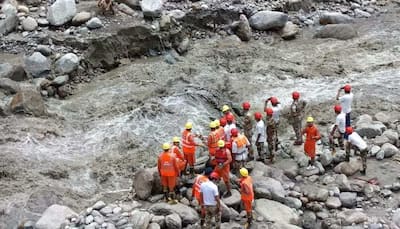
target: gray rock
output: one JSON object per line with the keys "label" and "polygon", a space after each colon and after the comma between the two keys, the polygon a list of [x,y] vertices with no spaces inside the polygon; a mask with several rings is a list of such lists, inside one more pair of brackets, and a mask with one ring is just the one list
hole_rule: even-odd
{"label": "gray rock", "polygon": [[117,0],[118,3],[122,3],[125,4],[132,9],[139,10],[141,10],[140,5],[140,1],[138,0]]}
{"label": "gray rock", "polygon": [[286,9],[289,11],[296,11],[303,10],[307,12],[308,12],[311,6],[311,1],[305,0],[287,0],[286,3]]}
{"label": "gray rock", "polygon": [[313,229],[317,226],[316,225],[317,218],[314,212],[310,211],[305,211],[302,217],[302,224],[303,228],[308,229]]}
{"label": "gray rock", "polygon": [[85,224],[89,224],[93,222],[94,221],[94,217],[92,215],[88,215],[85,219]]}
{"label": "gray rock", "polygon": [[328,197],[328,198],[325,204],[326,204],[326,206],[330,209],[337,209],[341,207],[342,205],[340,199],[337,197],[330,196],[332,197]]}
{"label": "gray rock", "polygon": [[393,145],[396,145],[399,139],[399,134],[395,131],[391,129],[385,131],[383,131],[385,132],[381,135],[387,137],[389,139],[389,143]]}
{"label": "gray rock", "polygon": [[[374,117],[376,120],[386,125],[388,125],[389,124],[391,120],[390,116],[383,112],[379,112],[375,114]],[[371,120],[372,122],[372,117]]]}
{"label": "gray rock", "polygon": [[362,163],[360,161],[356,160],[350,160],[350,162],[342,162],[335,167],[334,170],[337,173],[341,173],[346,175],[347,176],[351,176],[360,171],[362,167]]}
{"label": "gray rock", "polygon": [[341,194],[340,192],[339,198],[341,202],[343,207],[350,208],[352,208],[356,206],[357,202],[357,194],[352,192],[342,192]]}
{"label": "gray rock", "polygon": [[364,114],[360,116],[356,124],[356,131],[361,137],[374,138],[381,135],[386,130],[386,126],[382,123],[378,121],[372,121],[372,117]]}
{"label": "gray rock", "polygon": [[384,198],[388,198],[392,195],[392,191],[391,191],[387,189],[382,189],[384,190],[381,190],[380,194],[381,192],[381,194]]}
{"label": "gray rock", "polygon": [[[134,212],[139,215],[136,215],[132,218],[132,220],[133,224],[138,228],[146,229],[148,227],[149,221],[149,217],[145,218],[143,218],[143,216],[138,213]],[[115,225],[118,229],[119,228],[123,226],[126,227],[128,223],[128,219],[126,218],[121,218],[121,219],[116,222]],[[139,218],[139,216],[142,216],[142,217]],[[136,210],[134,211],[138,211],[140,210]]]}
{"label": "gray rock", "polygon": [[37,22],[39,26],[44,27],[49,25],[50,24],[48,20],[44,18],[40,18],[36,20],[38,21]]}
{"label": "gray rock", "polygon": [[150,223],[151,217],[150,213],[146,211],[136,210],[135,210],[131,213],[132,217],[130,221],[131,222],[133,223],[133,228],[142,229],[147,229]]}
{"label": "gray rock", "polygon": [[287,21],[285,25],[282,29],[280,33],[281,37],[286,40],[289,40],[294,39],[299,32],[299,27],[295,24],[290,21]]}
{"label": "gray rock", "polygon": [[168,11],[167,14],[172,17],[178,20],[179,20],[183,19],[186,15],[187,14],[183,11],[179,9],[173,9],[175,10]]}
{"label": "gray rock", "polygon": [[290,197],[286,197],[284,203],[286,205],[292,208],[296,209],[300,209],[302,206],[302,202],[298,198]]}
{"label": "gray rock", "polygon": [[282,202],[284,201],[286,192],[280,182],[272,178],[266,177],[261,179],[254,179],[253,182],[255,196],[258,198],[267,198]]}
{"label": "gray rock", "polygon": [[130,7],[127,5],[123,3],[119,3],[121,4],[118,4],[118,10],[119,10],[124,13],[128,15],[134,16],[135,15],[135,11]]}
{"label": "gray rock", "polygon": [[115,225],[111,223],[108,223],[106,227],[106,229],[116,229]]}
{"label": "gray rock", "polygon": [[258,214],[259,215],[265,218],[266,220],[275,222],[280,223],[288,224],[292,224],[296,225],[300,223],[300,219],[297,213],[292,209],[278,202],[265,199],[259,199],[255,200],[255,210]]}
{"label": "gray rock", "polygon": [[374,147],[373,145],[369,151],[369,154],[374,157],[379,153],[380,150],[381,152],[381,148],[378,146],[374,145]]}
{"label": "gray rock", "polygon": [[380,135],[382,136],[379,136],[375,137],[374,141],[374,145],[375,143],[376,145],[381,146],[385,144],[386,143],[390,143],[389,137],[388,139],[386,136]]}
{"label": "gray rock", "polygon": [[284,13],[275,11],[260,11],[250,17],[249,22],[251,27],[255,29],[264,31],[266,30],[270,30],[279,29],[283,28],[288,20],[288,15]]}
{"label": "gray rock", "polygon": [[303,153],[297,153],[296,155],[295,153],[295,158],[297,162],[300,167],[306,167],[309,163],[309,158]]}
{"label": "gray rock", "polygon": [[320,172],[319,168],[316,167],[312,169],[308,169],[304,167],[305,168],[300,169],[300,174],[305,177],[308,177],[319,174]]}
{"label": "gray rock", "polygon": [[33,18],[32,17],[28,17],[24,19],[21,24],[22,24],[23,29],[26,31],[33,31],[37,29],[38,25],[37,21]]}
{"label": "gray rock", "polygon": [[357,36],[357,32],[353,26],[349,24],[329,24],[319,28],[316,32],[314,36],[314,38],[332,38],[342,40],[346,40],[351,39]]}
{"label": "gray rock", "polygon": [[304,190],[304,194],[308,197],[309,200],[314,201],[325,202],[327,199],[329,195],[329,191],[327,189],[323,188],[312,187],[308,187]]}
{"label": "gray rock", "polygon": [[329,151],[331,150],[324,150],[320,156],[320,160],[323,166],[329,166],[333,161],[333,157],[331,152]]}
{"label": "gray rock", "polygon": [[92,207],[92,209],[97,210],[99,210],[107,206],[106,205],[103,201],[99,201],[95,203]]}
{"label": "gray rock", "polygon": [[284,160],[277,161],[275,164],[276,167],[282,169],[285,175],[290,178],[294,179],[299,173],[299,166],[296,161],[295,161],[291,159],[282,159]]}
{"label": "gray rock", "polygon": [[165,216],[160,215],[156,215],[152,217],[151,222],[152,223],[156,223],[162,227],[162,229],[165,225]]}
{"label": "gray rock", "polygon": [[389,143],[385,143],[381,148],[381,149],[384,153],[385,158],[388,158],[393,156],[399,153],[399,149],[393,145]]}
{"label": "gray rock", "polygon": [[42,55],[46,56],[50,56],[52,53],[52,51],[50,47],[46,45],[38,45],[36,49],[36,51],[41,53]]}
{"label": "gray rock", "polygon": [[11,32],[15,30],[15,29],[18,25],[18,21],[17,10],[13,5],[9,4],[4,4],[1,9],[5,16],[5,18],[4,20],[0,20],[0,35],[6,35]]}
{"label": "gray rock", "polygon": [[100,208],[100,213],[104,215],[105,216],[106,216],[112,213],[112,207],[110,206],[107,206],[103,207],[101,210]]}
{"label": "gray rock", "polygon": [[320,163],[322,162],[316,161],[315,160],[314,166],[318,169],[319,173],[320,174],[324,174],[325,172],[325,170],[322,164]]}
{"label": "gray rock", "polygon": [[244,14],[241,14],[238,22],[234,23],[234,25],[232,26],[235,33],[242,41],[248,41],[251,39],[252,35],[251,27],[247,18]]}
{"label": "gray rock", "polygon": [[376,159],[379,160],[383,160],[385,158],[385,154],[383,150],[382,150],[378,151],[378,153],[376,155]]}
{"label": "gray rock", "polygon": [[367,18],[371,17],[371,14],[367,12],[360,9],[355,9],[354,12],[356,17],[361,18]]}
{"label": "gray rock", "polygon": [[34,52],[31,56],[27,57],[25,57],[25,70],[35,78],[36,77],[41,77],[48,74],[50,71],[50,61],[44,56],[40,53],[38,52]]}
{"label": "gray rock", "polygon": [[161,0],[143,0],[140,2],[140,6],[145,17],[160,17],[163,9],[163,1]]}
{"label": "gray rock", "polygon": [[97,29],[103,27],[103,25],[100,19],[96,17],[91,18],[88,22],[87,20],[86,25],[89,29]]}
{"label": "gray rock", "polygon": [[20,89],[19,84],[16,82],[8,78],[0,78],[0,91],[2,91],[7,95],[13,94],[17,93]]}
{"label": "gray rock", "polygon": [[61,75],[63,76],[59,76],[54,79],[51,83],[52,85],[57,86],[55,87],[61,86],[67,83],[69,79],[69,76],[67,75]]}
{"label": "gray rock", "polygon": [[137,172],[136,173],[135,178],[133,184],[137,197],[142,200],[145,200],[151,196],[152,192],[152,187],[154,178],[153,175],[152,171],[148,169],[142,169]]}
{"label": "gray rock", "polygon": [[156,223],[151,223],[148,228],[149,229],[161,229],[160,225]]}
{"label": "gray rock", "polygon": [[42,98],[39,92],[38,91],[27,88],[27,89],[20,90],[12,99],[10,104],[10,108],[13,113],[21,113],[30,114],[36,116],[43,116],[47,114],[47,110]]}
{"label": "gray rock", "polygon": [[348,180],[347,176],[343,174],[339,174],[339,176],[338,174],[335,180],[336,185],[337,184],[339,189],[341,190],[339,191],[350,191],[351,188],[350,183]]}
{"label": "gray rock", "polygon": [[100,225],[104,223],[104,217],[101,215],[97,216],[95,216],[94,219],[95,222]]}
{"label": "gray rock", "polygon": [[362,212],[357,210],[347,210],[349,211],[344,211],[339,213],[338,216],[338,218],[342,219],[342,222],[344,226],[346,226],[354,224],[358,224],[363,223],[368,220],[368,218],[365,213]]}
{"label": "gray rock", "polygon": [[238,190],[234,189],[231,191],[232,195],[231,196],[226,198],[222,198],[222,200],[228,207],[232,207],[239,206],[241,201],[241,195]]}
{"label": "gray rock", "polygon": [[87,21],[91,19],[91,13],[84,11],[77,13],[72,19],[72,24],[75,25],[80,25],[87,22]]}
{"label": "gray rock", "polygon": [[99,225],[95,222],[94,222],[90,223],[90,224],[85,226],[84,229],[95,229],[99,227]]}
{"label": "gray rock", "polygon": [[182,226],[187,226],[187,225],[196,223],[199,219],[199,216],[197,212],[192,208],[180,203],[174,205],[170,205],[166,203],[156,203],[151,206],[150,209],[154,214],[168,215],[173,213],[177,213],[180,217],[182,220]]}
{"label": "gray rock", "polygon": [[62,224],[65,222],[66,218],[72,215],[77,215],[76,213],[69,208],[65,206],[55,204],[46,209],[46,210],[42,215],[40,219],[36,222],[36,225],[35,225],[37,229],[50,229],[61,228]]}
{"label": "gray rock", "polygon": [[78,56],[72,53],[68,53],[66,54],[56,61],[55,66],[56,73],[57,72],[63,74],[68,74],[72,72],[77,69],[79,65],[79,61],[80,61]]}
{"label": "gray rock", "polygon": [[181,229],[182,227],[182,223],[181,219],[179,215],[175,213],[174,213],[165,217],[165,220],[166,228],[171,229]]}
{"label": "gray rock", "polygon": [[11,64],[7,63],[0,63],[0,78],[10,78],[9,76],[11,75],[13,67]]}
{"label": "gray rock", "polygon": [[393,214],[392,218],[392,222],[397,226],[400,227],[400,211],[398,210]]}
{"label": "gray rock", "polygon": [[325,12],[320,15],[319,23],[322,25],[331,24],[347,24],[355,22],[353,21],[355,20],[351,17],[338,12]]}
{"label": "gray rock", "polygon": [[49,7],[48,8],[47,15],[47,19],[51,25],[58,26],[62,25],[71,20],[75,15],[77,10],[75,0],[57,0]]}
{"label": "gray rock", "polygon": [[30,11],[28,7],[23,5],[18,5],[17,7],[17,11],[20,12],[22,12],[28,14]]}

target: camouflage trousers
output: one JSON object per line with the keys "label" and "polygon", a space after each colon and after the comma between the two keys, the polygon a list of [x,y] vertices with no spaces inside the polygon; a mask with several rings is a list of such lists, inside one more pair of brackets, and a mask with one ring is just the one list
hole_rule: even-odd
{"label": "camouflage trousers", "polygon": [[300,142],[304,141],[302,139],[302,133],[301,135],[302,127],[302,121],[300,117],[293,117],[292,124],[293,129],[295,133],[296,138],[296,142]]}
{"label": "camouflage trousers", "polygon": [[[367,166],[367,160],[368,148],[367,148],[363,150],[358,149],[357,147],[353,147],[354,149],[354,153],[356,156],[357,152],[359,152],[361,157],[362,162],[363,170],[366,170]],[[348,160],[349,162],[350,156],[350,150],[351,149],[347,148],[346,153],[346,160]]]}
{"label": "camouflage trousers", "polygon": [[205,226],[202,227],[206,229],[211,229],[212,227],[212,218],[215,218],[215,222],[216,226],[215,227],[216,229],[220,229],[220,220],[221,216],[220,212],[217,208],[216,206],[205,206]]}

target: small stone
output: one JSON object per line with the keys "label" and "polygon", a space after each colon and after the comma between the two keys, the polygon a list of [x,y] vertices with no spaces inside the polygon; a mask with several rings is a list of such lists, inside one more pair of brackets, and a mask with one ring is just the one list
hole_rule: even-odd
{"label": "small stone", "polygon": [[381,189],[381,195],[385,198],[387,198],[391,196],[392,195],[392,191],[391,191],[387,189],[383,189],[382,191]]}
{"label": "small stone", "polygon": [[339,196],[341,202],[343,206],[343,207],[352,208],[356,206],[357,200],[356,202],[357,195],[356,193],[350,192],[341,192]]}
{"label": "small stone", "polygon": [[86,26],[90,29],[97,29],[103,27],[103,25],[100,19],[96,17],[91,18],[87,23],[86,21]]}
{"label": "small stone", "polygon": [[113,209],[113,214],[117,214],[121,212],[122,210],[122,208],[121,207],[117,207]]}
{"label": "small stone", "polygon": [[28,7],[23,5],[18,5],[17,10],[19,11],[17,12],[22,12],[28,14],[30,12]]}
{"label": "small stone", "polygon": [[23,20],[21,24],[22,24],[23,29],[26,31],[33,31],[38,27],[38,23],[37,22],[34,18],[30,17],[27,17],[27,18]]}
{"label": "small stone", "polygon": [[91,17],[91,13],[84,11],[78,13],[73,17],[72,21],[72,24],[75,25],[81,25],[81,24],[85,23],[90,20]]}
{"label": "small stone", "polygon": [[48,26],[49,24],[48,20],[43,18],[39,18],[37,21],[38,25],[42,27]]}
{"label": "small stone", "polygon": [[106,215],[111,214],[113,209],[109,206],[107,206],[103,208],[100,210],[100,213],[104,215],[104,216],[108,216]]}
{"label": "small stone", "polygon": [[50,47],[46,45],[38,45],[36,49],[36,51],[40,52],[42,55],[46,56],[50,56],[52,53],[52,51]]}
{"label": "small stone", "polygon": [[87,224],[87,225],[93,222],[94,221],[94,217],[92,215],[88,215],[85,220],[85,224]]}
{"label": "small stone", "polygon": [[326,202],[326,206],[331,209],[337,209],[341,207],[342,205],[340,199],[336,197],[328,197],[327,201]]}

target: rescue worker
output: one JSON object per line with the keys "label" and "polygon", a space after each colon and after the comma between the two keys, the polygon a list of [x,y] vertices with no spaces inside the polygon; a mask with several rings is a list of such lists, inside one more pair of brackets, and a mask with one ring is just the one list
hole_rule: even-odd
{"label": "rescue worker", "polygon": [[180,148],[180,138],[176,136],[172,139],[173,144],[171,147],[171,151],[175,156],[177,158],[177,162],[178,166],[180,173],[179,171],[179,176],[181,176],[185,169],[186,165],[186,161],[184,157],[183,153]]}
{"label": "rescue worker", "polygon": [[304,146],[304,150],[308,157],[310,158],[309,165],[307,168],[308,170],[316,168],[314,166],[314,165],[316,153],[316,143],[321,137],[319,131],[314,123],[314,121],[313,117],[309,116],[307,119],[307,124],[306,128],[302,131],[302,135],[306,134],[306,138]]}
{"label": "rescue worker", "polygon": [[302,122],[304,115],[306,104],[305,100],[300,100],[300,93],[296,91],[295,90],[292,94],[292,99],[293,99],[292,103],[290,107],[290,116],[289,121],[291,124],[295,133],[296,139],[294,143],[294,145],[302,145],[303,143],[301,131],[302,131]]}
{"label": "rescue worker", "polygon": [[[337,99],[339,101],[342,108],[342,112],[346,115],[346,127],[351,126],[351,118],[350,116],[352,108],[351,110],[351,108],[354,95],[353,94],[351,91],[351,86],[348,84],[344,85],[346,86],[340,88],[337,93],[336,97],[336,101]],[[341,90],[344,90],[344,95],[340,97],[340,94]],[[347,135],[345,132],[344,138],[347,139]]]}
{"label": "rescue worker", "polygon": [[255,142],[258,155],[258,159],[263,161],[267,158],[264,157],[266,157],[264,149],[264,144],[266,140],[266,131],[264,122],[262,119],[262,115],[260,112],[256,112],[254,115],[254,117],[256,121],[256,125],[255,132],[256,138]]}
{"label": "rescue worker", "polygon": [[[200,174],[195,178],[194,183],[192,189],[192,197],[196,199],[199,204],[201,203],[200,188],[201,184],[210,180],[208,178],[213,171],[214,170],[210,167],[206,167],[204,171],[204,175]],[[201,219],[200,223],[203,228],[205,221],[205,209],[203,208],[201,208]]]}
{"label": "rescue worker", "polygon": [[230,142],[231,138],[231,130],[235,128],[236,128],[236,126],[234,122],[234,118],[232,114],[228,114],[226,117],[227,124],[226,125],[224,128],[225,130],[225,142]]}
{"label": "rescue worker", "polygon": [[252,216],[252,205],[254,200],[253,183],[252,179],[249,175],[247,169],[243,167],[243,168],[240,169],[240,175],[241,177],[239,181],[240,187],[241,199],[243,207],[247,214],[247,222],[244,228],[246,229],[251,227],[253,217]]}
{"label": "rescue worker", "polygon": [[164,196],[166,201],[171,204],[176,204],[177,202],[175,194],[175,189],[177,181],[177,177],[179,173],[179,169],[177,164],[177,160],[174,154],[170,150],[171,147],[169,143],[164,143],[162,146],[163,152],[159,155],[158,162],[158,171],[160,175],[161,183],[163,190]]}
{"label": "rescue worker", "polygon": [[276,140],[277,142],[276,135],[276,123],[273,118],[273,109],[269,107],[266,110],[267,117],[266,118],[266,132],[267,138],[268,148],[270,155],[270,162],[273,163],[276,150],[276,145],[277,147]]}
{"label": "rescue worker", "polygon": [[[251,146],[253,134],[253,121],[251,117],[250,111],[249,111],[251,106],[249,102],[245,102],[242,104],[243,112],[243,118],[242,122],[243,124],[243,128],[244,134],[250,143]],[[249,159],[252,160],[254,159],[254,154],[253,149],[250,145],[249,152]]]}
{"label": "rescue worker", "polygon": [[251,147],[251,145],[246,136],[242,134],[240,134],[237,128],[235,128],[231,130],[232,140],[232,156],[234,160],[234,165],[235,173],[238,174],[237,172],[239,172],[239,168],[244,167],[245,162],[247,161],[249,148]]}
{"label": "rescue worker", "polygon": [[231,196],[231,189],[230,176],[230,164],[232,161],[231,153],[230,150],[225,147],[225,142],[219,139],[218,143],[218,147],[219,147],[215,154],[216,168],[215,166],[214,172],[215,172],[221,177],[225,184],[226,185],[227,191],[224,195],[224,197],[228,197]]}
{"label": "rescue worker", "polygon": [[203,182],[200,186],[200,204],[201,208],[205,213],[205,226],[203,223],[202,228],[211,229],[212,227],[212,218],[214,218],[216,224],[215,228],[220,229],[221,213],[221,206],[218,188],[216,184],[219,182],[220,177],[216,172],[212,172],[209,177],[208,181]]}
{"label": "rescue worker", "polygon": [[334,153],[336,152],[334,139],[337,138],[338,140],[338,144],[340,148],[344,149],[343,139],[345,131],[345,114],[341,112],[343,108],[339,105],[335,105],[334,107],[334,111],[336,114],[336,118],[335,123],[331,129],[330,133],[329,134],[329,141],[330,147],[332,154],[336,154]]}
{"label": "rescue worker", "polygon": [[216,122],[218,129],[217,127],[217,131],[219,138],[219,140],[224,140],[225,142],[225,131],[224,127],[225,127],[227,123],[225,118],[221,118],[220,120],[216,120]]}
{"label": "rescue worker", "polygon": [[185,129],[182,133],[182,148],[186,162],[186,164],[185,168],[189,167],[189,172],[193,177],[194,175],[194,170],[196,146],[201,146],[195,142],[195,137],[199,137],[196,134],[192,133],[192,129],[193,125],[190,121],[185,124]]}
{"label": "rescue worker", "polygon": [[207,143],[209,152],[210,160],[210,165],[215,166],[215,153],[218,148],[218,144],[216,143],[220,140],[216,129],[216,125],[217,125],[215,121],[211,122],[210,122],[209,126],[210,128],[210,132],[207,139]]}
{"label": "rescue worker", "polygon": [[265,107],[264,107],[266,110],[269,100],[271,103],[272,107],[271,107],[273,111],[273,119],[275,122],[275,136],[276,142],[275,140],[276,145],[275,147],[276,149],[279,143],[278,134],[278,130],[280,117],[280,113],[282,108],[280,103],[276,97],[271,97],[267,99],[265,103]]}
{"label": "rescue worker", "polygon": [[222,108],[223,116],[224,114],[223,118],[224,116],[227,120],[228,115],[232,115],[233,119],[233,122],[235,122],[235,119],[232,113],[231,114],[231,110],[229,106],[228,105],[224,105]]}
{"label": "rescue worker", "polygon": [[362,161],[363,168],[360,172],[364,175],[366,174],[367,162],[367,156],[368,148],[366,143],[357,132],[354,132],[352,127],[350,126],[351,127],[346,127],[346,133],[348,134],[348,138],[346,150],[346,160],[349,161],[350,159],[350,151],[353,145],[354,153],[356,154],[357,150],[358,152],[359,150]]}

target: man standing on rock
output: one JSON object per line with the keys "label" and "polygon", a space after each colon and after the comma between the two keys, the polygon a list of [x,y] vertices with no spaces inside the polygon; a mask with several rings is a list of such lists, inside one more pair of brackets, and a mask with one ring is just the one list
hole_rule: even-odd
{"label": "man standing on rock", "polygon": [[254,115],[254,117],[256,121],[256,126],[255,130],[256,140],[255,142],[257,150],[258,155],[258,159],[263,161],[267,158],[266,157],[264,150],[264,144],[266,140],[266,131],[264,122],[262,119],[262,115],[260,112],[256,112]]}
{"label": "man standing on rock", "polygon": [[158,171],[160,175],[161,180],[161,184],[164,192],[165,200],[172,204],[176,204],[177,202],[175,193],[175,189],[177,181],[177,177],[179,173],[179,169],[177,164],[177,160],[175,156],[170,150],[171,147],[169,143],[164,143],[162,146],[163,152],[159,155],[158,162]]}
{"label": "man standing on rock", "polygon": [[[351,110],[351,108],[354,95],[353,94],[351,91],[351,86],[347,84],[339,89],[336,96],[336,100],[338,100],[339,101],[342,108],[342,112],[346,115],[346,127],[352,126],[351,125],[351,118],[350,116],[352,108]],[[341,90],[344,90],[345,94],[344,95],[340,97],[340,94]],[[347,139],[347,134],[346,135],[345,133],[344,138]]]}
{"label": "man standing on rock", "polygon": [[192,133],[192,129],[193,125],[190,121],[185,124],[185,129],[182,133],[182,148],[184,155],[186,162],[187,160],[186,167],[189,165],[189,172],[194,178],[194,170],[196,146],[200,146],[195,141],[195,137],[199,137],[196,134]]}
{"label": "man standing on rock", "polygon": [[357,132],[354,132],[352,127],[350,126],[351,127],[346,127],[346,133],[348,136],[348,140],[346,148],[346,161],[350,161],[350,152],[353,145],[354,147],[355,155],[358,150],[360,154],[362,161],[363,168],[362,168],[361,172],[364,176],[366,174],[367,162],[367,156],[368,148],[366,143]]}
{"label": "man standing on rock", "polygon": [[268,109],[267,108],[268,102],[270,101],[272,106],[273,114],[273,119],[275,122],[275,134],[276,144],[275,148],[277,148],[278,143],[279,145],[278,132],[279,124],[281,108],[281,104],[280,103],[276,97],[270,97],[265,101],[265,105],[264,110]]}
{"label": "man standing on rock", "polygon": [[[242,104],[243,112],[243,118],[242,123],[243,121],[243,126],[244,134],[250,143],[251,146],[251,143],[253,135],[253,121],[251,117],[250,111],[250,104],[249,102],[245,102]],[[249,152],[249,159],[252,160],[254,159],[254,154],[253,149],[250,145]]]}
{"label": "man standing on rock", "polygon": [[211,165],[215,166],[215,152],[216,152],[218,148],[218,144],[216,143],[219,141],[219,137],[216,128],[217,125],[215,121],[211,121],[209,125],[210,129],[210,132],[207,139],[207,143],[209,152],[210,160]]}
{"label": "man standing on rock", "polygon": [[225,140],[226,142],[230,142],[231,138],[231,130],[235,128],[236,128],[236,124],[234,122],[234,117],[230,112],[227,116],[226,114],[226,119],[227,123],[225,127],[224,126],[225,130]]}
{"label": "man standing on rock", "polygon": [[216,151],[215,156],[216,166],[214,170],[223,180],[226,186],[227,190],[227,191],[224,195],[224,197],[228,197],[231,196],[231,192],[230,173],[230,164],[232,161],[231,153],[230,150],[225,147],[225,142],[219,139],[218,144],[219,149]]}
{"label": "man standing on rock", "polygon": [[203,224],[201,228],[212,229],[212,218],[215,218],[216,229],[220,229],[221,207],[220,199],[219,194],[218,188],[216,184],[218,183],[220,179],[218,173],[212,172],[209,177],[209,180],[202,183],[200,187],[200,204],[201,208],[205,210],[205,228]]}
{"label": "man standing on rock", "polygon": [[[192,189],[192,197],[196,198],[196,199],[200,205],[201,201],[200,188],[202,183],[209,181],[208,177],[213,171],[214,170],[210,167],[206,167],[204,171],[204,175],[198,175],[195,180]],[[201,208],[201,225],[203,228],[205,221],[205,209],[203,208]]]}
{"label": "man standing on rock", "polygon": [[290,122],[292,126],[296,136],[296,141],[295,139],[294,145],[302,145],[303,143],[301,131],[302,131],[302,122],[304,115],[306,104],[305,100],[300,100],[300,93],[296,91],[292,93],[292,97],[293,101],[290,107],[290,115],[289,122]]}
{"label": "man standing on rock", "polygon": [[224,140],[225,142],[225,131],[224,127],[225,127],[227,123],[225,118],[223,117],[224,118],[220,118],[220,120],[217,120],[215,121],[217,125],[217,131],[219,139],[220,140]]}
{"label": "man standing on rock", "polygon": [[237,128],[235,128],[231,130],[232,140],[232,155],[234,159],[234,166],[235,174],[238,174],[239,170],[239,168],[244,167],[244,165],[247,160],[249,148],[251,147],[250,143],[246,137],[245,135],[240,134]]}
{"label": "man standing on rock", "polygon": [[276,135],[276,123],[273,118],[273,109],[269,107],[265,109],[265,111],[267,115],[266,120],[266,131],[268,147],[269,152],[270,156],[270,162],[273,163],[276,150],[276,145],[277,147],[276,140],[277,142]]}
{"label": "man standing on rock", "polygon": [[338,139],[338,143],[340,148],[344,149],[343,138],[345,131],[346,126],[345,128],[346,116],[343,112],[342,114],[342,107],[339,105],[335,105],[334,108],[334,110],[336,114],[336,120],[334,125],[330,132],[329,137],[329,141],[332,154],[335,154],[336,150],[335,149],[335,144],[334,139],[336,138]]}
{"label": "man standing on rock", "polygon": [[302,135],[306,134],[306,138],[304,146],[304,150],[308,157],[310,158],[309,165],[306,169],[310,170],[315,168],[314,165],[316,153],[316,143],[321,137],[319,131],[314,123],[314,118],[310,116],[307,119],[307,124],[306,128],[302,131]]}
{"label": "man standing on rock", "polygon": [[182,152],[180,148],[180,138],[176,136],[171,140],[173,140],[173,144],[171,148],[171,151],[177,159],[177,162],[178,166],[180,173],[179,171],[179,176],[181,176],[185,169],[186,165],[186,161]]}
{"label": "man standing on rock", "polygon": [[251,177],[249,176],[248,171],[248,170],[244,167],[240,169],[240,173],[241,177],[239,181],[240,187],[241,198],[242,204],[247,214],[247,222],[244,228],[246,228],[244,229],[250,228],[252,221],[252,206],[254,198],[253,186],[253,182]]}

